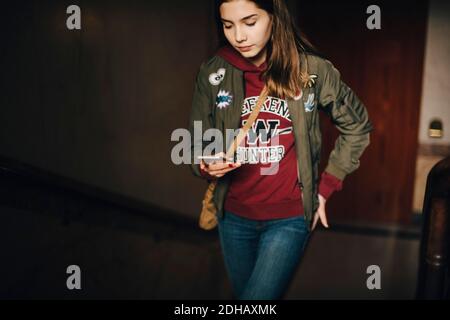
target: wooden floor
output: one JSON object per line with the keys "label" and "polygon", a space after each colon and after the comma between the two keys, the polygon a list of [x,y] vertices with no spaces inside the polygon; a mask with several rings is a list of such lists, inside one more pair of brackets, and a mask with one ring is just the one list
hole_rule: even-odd
{"label": "wooden floor", "polygon": [[[0,289],[0,299],[48,299],[52,298],[71,299],[226,299],[232,298],[230,286],[225,271],[217,237],[205,236],[205,231],[191,231],[150,221],[145,217],[131,217],[105,213],[92,212],[70,220],[50,214],[37,213],[0,206],[0,225],[2,261],[0,268],[0,274],[4,275]],[[406,230],[386,227],[382,229],[362,226],[336,225],[332,231],[317,230],[312,236],[308,247],[285,299],[414,299],[418,259],[419,242],[417,229]],[[82,290],[72,292],[66,288],[66,267],[73,264],[78,265],[82,273]],[[369,276],[366,272],[369,265],[379,265],[381,272],[381,290],[367,290],[366,281]]]}
{"label": "wooden floor", "polygon": [[[286,298],[291,299],[413,299],[415,294],[416,279],[418,264],[419,248],[420,240],[412,234],[404,237],[372,234],[368,235],[357,233],[325,231],[319,231],[313,235],[309,246]],[[367,273],[367,268],[373,264],[380,268],[381,289],[368,290],[367,285],[367,280],[373,272]]]}

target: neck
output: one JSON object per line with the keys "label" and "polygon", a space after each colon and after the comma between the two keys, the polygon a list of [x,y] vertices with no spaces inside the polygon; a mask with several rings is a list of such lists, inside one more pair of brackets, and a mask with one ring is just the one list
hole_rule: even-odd
{"label": "neck", "polygon": [[266,53],[267,49],[265,48],[259,52],[256,56],[248,59],[251,63],[258,67],[259,67],[265,62],[266,58]]}

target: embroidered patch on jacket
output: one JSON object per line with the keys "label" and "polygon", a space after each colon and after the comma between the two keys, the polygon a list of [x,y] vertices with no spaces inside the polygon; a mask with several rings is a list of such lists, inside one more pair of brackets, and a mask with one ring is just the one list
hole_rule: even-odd
{"label": "embroidered patch on jacket", "polygon": [[212,85],[216,86],[220,84],[224,78],[226,70],[224,68],[220,68],[216,73],[211,73],[209,76],[209,81]]}
{"label": "embroidered patch on jacket", "polygon": [[304,103],[304,107],[306,112],[312,112],[314,108],[315,104],[314,101],[314,93],[310,93],[308,96],[308,100]]}
{"label": "embroidered patch on jacket", "polygon": [[232,100],[232,95],[227,91],[223,90],[219,90],[219,91],[216,97],[216,106],[221,109],[224,108],[225,108],[231,104]]}
{"label": "embroidered patch on jacket", "polygon": [[301,76],[304,83],[304,87],[307,88],[312,88],[315,84],[315,82],[318,77],[316,74],[306,74],[308,75],[303,75]]}

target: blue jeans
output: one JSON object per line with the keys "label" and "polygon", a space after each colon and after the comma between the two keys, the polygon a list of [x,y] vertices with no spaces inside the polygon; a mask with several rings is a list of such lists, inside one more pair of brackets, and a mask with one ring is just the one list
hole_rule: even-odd
{"label": "blue jeans", "polygon": [[302,256],[310,235],[304,216],[260,221],[250,219],[225,211],[222,219],[218,219],[218,226],[221,246],[227,272],[233,288],[234,298],[242,300],[250,300],[259,299],[263,300],[281,299],[286,292]]}

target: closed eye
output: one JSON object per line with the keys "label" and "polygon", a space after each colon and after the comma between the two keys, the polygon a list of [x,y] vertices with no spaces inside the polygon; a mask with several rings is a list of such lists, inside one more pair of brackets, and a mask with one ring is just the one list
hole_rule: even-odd
{"label": "closed eye", "polygon": [[[233,26],[228,26],[224,25],[224,28],[227,29],[231,29],[232,27]],[[250,24],[245,24],[248,26],[253,26],[257,23],[255,22]]]}

